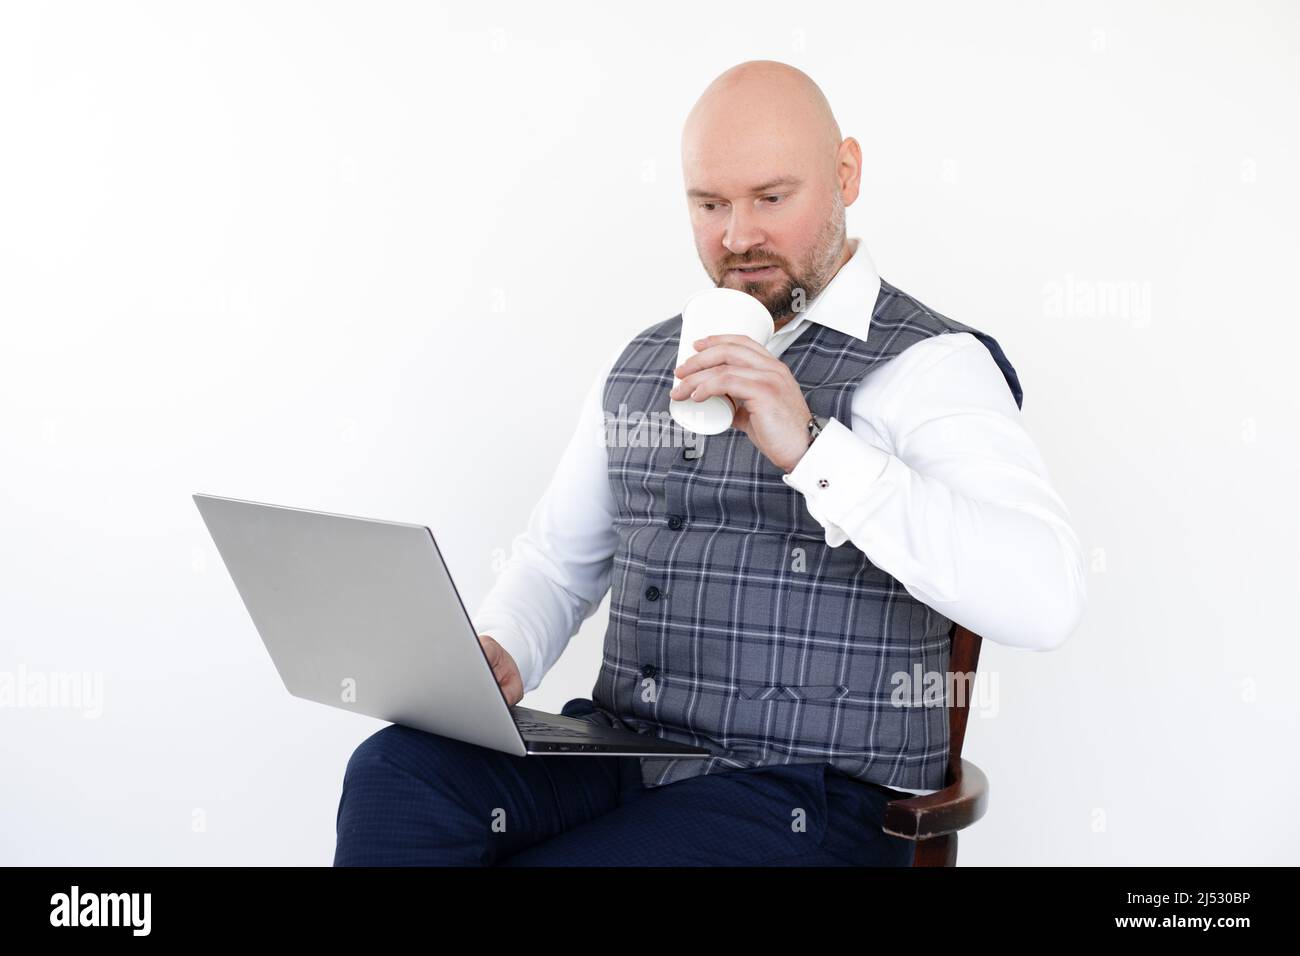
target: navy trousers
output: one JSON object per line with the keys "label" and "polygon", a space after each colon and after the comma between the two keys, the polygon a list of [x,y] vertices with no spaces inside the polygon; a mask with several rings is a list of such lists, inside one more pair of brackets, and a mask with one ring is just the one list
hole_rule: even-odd
{"label": "navy trousers", "polygon": [[[395,724],[377,731],[358,746],[347,764],[336,821],[335,866],[716,866],[911,866],[915,844],[882,832],[884,804],[904,794],[851,778],[827,764],[800,764],[714,772],[651,788],[642,785],[638,757],[516,756]],[[563,714],[578,717],[593,710],[590,701],[581,697],[566,704]]]}

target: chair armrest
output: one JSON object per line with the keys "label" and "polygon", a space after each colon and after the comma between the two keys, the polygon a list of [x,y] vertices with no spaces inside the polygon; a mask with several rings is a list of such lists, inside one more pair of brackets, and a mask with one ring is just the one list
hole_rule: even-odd
{"label": "chair armrest", "polygon": [[956,771],[955,778],[948,786],[934,793],[890,801],[885,808],[883,830],[891,835],[913,840],[922,840],[955,832],[970,826],[984,815],[987,808],[988,786],[987,778],[977,766],[963,759]]}

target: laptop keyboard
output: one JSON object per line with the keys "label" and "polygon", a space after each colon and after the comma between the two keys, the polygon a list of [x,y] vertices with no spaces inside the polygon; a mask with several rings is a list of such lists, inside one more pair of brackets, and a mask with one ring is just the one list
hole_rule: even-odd
{"label": "laptop keyboard", "polygon": [[587,730],[566,728],[545,722],[522,718],[516,718],[515,722],[520,731],[534,735],[544,735],[552,737],[575,738],[586,738],[591,736],[591,732]]}

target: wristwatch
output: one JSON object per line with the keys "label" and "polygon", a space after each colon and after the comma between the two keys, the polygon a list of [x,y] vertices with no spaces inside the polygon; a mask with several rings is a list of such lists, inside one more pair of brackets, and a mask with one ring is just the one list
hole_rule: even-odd
{"label": "wristwatch", "polygon": [[809,447],[816,438],[829,424],[830,418],[821,416],[814,414],[807,423],[807,427],[809,435]]}

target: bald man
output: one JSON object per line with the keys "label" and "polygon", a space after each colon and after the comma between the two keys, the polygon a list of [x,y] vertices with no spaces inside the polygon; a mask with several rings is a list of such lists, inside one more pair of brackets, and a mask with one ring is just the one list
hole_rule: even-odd
{"label": "bald man", "polygon": [[[592,381],[574,439],[473,623],[508,704],[536,688],[585,618],[611,593],[609,624],[593,697],[570,701],[563,714],[709,749],[708,758],[516,757],[393,724],[361,743],[348,763],[337,820],[336,865],[911,865],[915,847],[880,828],[887,801],[943,788],[949,748],[946,694],[962,686],[948,671],[953,622],[1006,645],[1045,651],[1060,645],[1075,628],[1086,600],[1078,540],[1019,414],[1022,395],[1017,373],[994,338],[928,308],[880,278],[859,239],[845,235],[845,209],[858,195],[863,160],[859,143],[842,135],[824,95],[807,75],[785,64],[753,60],[726,71],[706,89],[684,123],[682,161],[695,248],[713,284],[750,293],[770,311],[777,333],[765,346],[741,335],[709,336],[678,366],[681,315],[651,326],[620,347]],[[665,442],[642,426],[665,419],[668,402],[726,394],[738,405],[732,429]]]}

